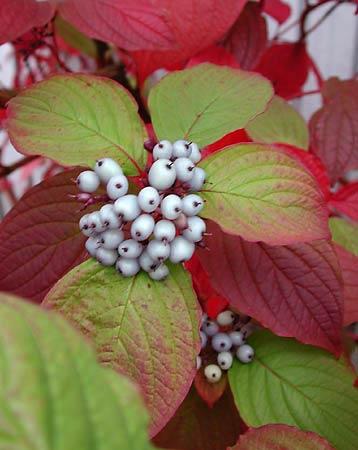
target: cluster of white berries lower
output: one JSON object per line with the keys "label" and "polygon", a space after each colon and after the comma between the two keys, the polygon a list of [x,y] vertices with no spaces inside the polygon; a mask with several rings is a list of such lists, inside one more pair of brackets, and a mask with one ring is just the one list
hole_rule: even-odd
{"label": "cluster of white berries lower", "polygon": [[230,369],[233,363],[234,355],[241,363],[248,363],[252,361],[254,356],[254,351],[252,347],[246,343],[246,338],[252,333],[252,326],[251,322],[245,323],[240,322],[240,316],[228,310],[219,313],[216,320],[209,320],[206,314],[203,316],[200,334],[201,340],[201,354],[197,358],[197,367],[199,370],[205,360],[212,361],[212,353],[216,354],[216,363],[209,363],[204,369],[204,374],[207,380],[211,383],[216,383],[221,379],[223,370],[226,371]]}
{"label": "cluster of white berries lower", "polygon": [[111,158],[104,158],[97,161],[93,172],[89,170],[81,173],[76,180],[79,189],[85,193],[94,193],[102,183],[106,187],[107,195],[110,201],[99,210],[83,216],[79,223],[81,231],[87,236],[86,247],[89,254],[106,267],[115,265],[119,273],[126,277],[136,275],[142,268],[153,280],[162,280],[170,273],[164,262],[168,260],[173,263],[183,263],[192,257],[196,244],[202,241],[206,228],[205,222],[198,216],[204,205],[202,198],[193,192],[200,191],[205,181],[205,171],[195,165],[201,158],[200,150],[195,143],[180,140],[173,143],[163,140],[153,147],[153,163],[148,172],[148,185],[135,194],[128,194],[129,183],[120,166]]}

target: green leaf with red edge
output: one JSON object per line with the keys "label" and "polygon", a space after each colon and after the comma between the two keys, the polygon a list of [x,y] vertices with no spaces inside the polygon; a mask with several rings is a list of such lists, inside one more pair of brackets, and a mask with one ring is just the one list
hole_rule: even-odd
{"label": "green leaf with red edge", "polygon": [[340,218],[332,217],[329,221],[329,225],[332,235],[333,241],[337,243],[353,254],[358,256],[358,224],[350,222]]}
{"label": "green leaf with red edge", "polygon": [[211,155],[203,160],[199,165],[206,171],[207,181],[201,194],[206,203],[201,216],[214,220],[227,232],[238,235],[249,241],[262,241],[267,243],[281,245],[314,240],[329,237],[327,222],[327,211],[322,194],[313,177],[296,161],[282,152],[268,145],[250,144],[243,144],[230,147]]}
{"label": "green leaf with red edge", "polygon": [[154,444],[162,448],[174,448],[182,450],[222,450],[228,446],[234,444],[237,440],[240,433],[241,423],[240,418],[232,398],[229,388],[212,408],[209,408],[198,395],[193,387],[175,415],[167,425],[154,439]]}
{"label": "green leaf with red edge", "polygon": [[79,211],[80,204],[69,196],[77,193],[78,189],[72,180],[79,172],[79,168],[59,174],[46,180],[29,190],[8,214],[0,225],[0,290],[23,296],[35,302],[40,302],[52,286],[68,271],[85,260],[88,256],[84,248],[85,239],[79,230],[78,225],[79,220],[83,213]]}
{"label": "green leaf with red edge", "polygon": [[138,173],[139,168],[144,167],[147,155],[143,147],[145,136],[145,129],[137,113],[137,105],[132,97],[122,86],[110,79],[87,75],[55,75],[22,91],[19,95],[9,101],[7,112],[8,117],[5,123],[12,143],[16,149],[22,153],[46,156],[65,165],[76,165],[93,166],[97,158],[110,157],[120,162],[126,174],[131,175]]}
{"label": "green leaf with red edge", "polygon": [[154,129],[158,139],[168,139],[174,141],[178,139],[185,139],[194,141],[201,147],[211,143],[230,132],[243,127],[254,117],[264,110],[273,93],[270,83],[259,75],[231,68],[206,63],[185,70],[172,73],[163,78],[151,91],[149,97],[149,106],[152,118]]}
{"label": "green leaf with red edge", "polygon": [[322,347],[339,354],[341,347],[341,333],[343,310],[343,289],[338,261],[331,244],[324,240],[283,246],[272,246],[262,243],[245,242],[242,238],[223,233],[215,223],[209,222],[207,229],[209,234],[205,241],[209,250],[198,250],[198,256],[215,290],[227,299],[234,308],[254,318],[277,334],[283,336],[294,337],[302,342]]}
{"label": "green leaf with red edge", "polygon": [[349,325],[355,322],[358,322],[358,256],[351,253],[336,243],[334,246],[339,262],[343,279],[344,295],[344,325]]}
{"label": "green leaf with red edge", "polygon": [[271,424],[256,428],[251,429],[244,434],[240,436],[238,443],[233,447],[227,450],[335,450],[326,439],[312,432],[303,431],[295,427],[281,424]]}
{"label": "green leaf with red edge", "polygon": [[189,276],[180,265],[170,266],[170,275],[166,280],[159,282],[151,280],[147,274],[143,272],[134,277],[128,278],[121,277],[114,268],[106,268],[91,259],[74,269],[57,283],[44,300],[44,306],[55,309],[70,319],[83,333],[91,338],[97,349],[99,361],[134,380],[141,388],[151,415],[151,424],[150,431],[152,436],[162,429],[175,412],[187,393],[196,373],[196,356],[200,350],[199,333],[199,309]]}
{"label": "green leaf with red edge", "polygon": [[355,450],[357,442],[356,426],[358,421],[358,390],[353,387],[355,376],[343,359],[338,361],[330,354],[317,348],[303,345],[292,339],[280,338],[266,331],[260,331],[249,337],[249,343],[255,350],[255,360],[249,364],[243,364],[236,361],[229,372],[229,380],[237,406],[243,419],[249,426],[257,427],[271,423],[279,423],[296,426],[305,431],[312,431],[326,438],[338,450]]}
{"label": "green leaf with red edge", "polygon": [[47,312],[16,297],[0,294],[0,440],[1,449],[82,450],[86,449],[107,450],[148,450],[153,448],[148,439],[147,432],[148,417],[138,391],[128,380],[99,365],[93,350],[77,332],[57,314]]}
{"label": "green leaf with red edge", "polygon": [[324,105],[312,117],[309,124],[311,140],[312,151],[320,157],[326,166],[333,184],[348,171],[358,167],[358,154],[356,150],[358,143],[358,80],[349,80],[341,81],[337,78],[331,78],[323,85],[323,91]]}
{"label": "green leaf with red edge", "polygon": [[248,123],[245,128],[251,138],[256,142],[271,143],[283,143],[293,145],[303,149],[308,149],[309,143],[309,134],[307,125],[301,115],[290,105],[286,101],[276,95],[270,102],[266,110]]}

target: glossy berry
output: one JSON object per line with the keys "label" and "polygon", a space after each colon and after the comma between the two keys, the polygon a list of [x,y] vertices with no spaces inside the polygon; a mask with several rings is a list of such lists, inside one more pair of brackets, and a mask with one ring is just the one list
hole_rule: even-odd
{"label": "glossy berry", "polygon": [[172,157],[175,158],[180,158],[182,157],[189,158],[191,154],[191,150],[190,143],[184,140],[179,140],[173,143],[173,152]]}
{"label": "glossy berry", "polygon": [[99,212],[100,214],[100,218],[104,227],[106,228],[113,229],[117,229],[121,227],[122,222],[121,218],[116,215],[114,209],[113,205],[109,204],[106,204],[101,208]]}
{"label": "glossy berry", "polygon": [[103,158],[101,159],[96,161],[95,167],[95,171],[99,178],[103,184],[107,184],[110,179],[111,178],[116,175],[123,175],[123,171],[122,170],[118,163],[116,163],[113,159],[109,158]]}
{"label": "glossy berry", "polygon": [[144,212],[149,213],[153,212],[156,210],[160,203],[160,196],[158,192],[154,187],[148,186],[141,190],[138,195],[138,203],[140,207]]}
{"label": "glossy berry", "polygon": [[193,217],[189,217],[187,220],[187,227],[182,233],[183,237],[192,242],[200,242],[203,238],[203,234],[206,230],[206,226],[205,222],[199,217],[195,216]]}
{"label": "glossy berry", "polygon": [[201,345],[201,349],[205,348],[207,344],[207,335],[202,331],[200,331],[200,337]]}
{"label": "glossy berry", "polygon": [[166,260],[169,256],[170,252],[170,244],[168,243],[162,242],[164,241],[151,240],[148,244],[147,249],[148,255],[155,261],[162,262]]}
{"label": "glossy berry", "polygon": [[98,188],[100,184],[100,180],[98,176],[95,172],[91,171],[85,171],[81,173],[80,173],[76,180],[77,185],[81,192],[91,193],[95,192]]}
{"label": "glossy berry", "polygon": [[172,157],[173,147],[172,143],[170,141],[166,140],[162,140],[155,145],[153,149],[153,158],[155,161],[159,159],[169,159]]}
{"label": "glossy berry", "polygon": [[194,216],[200,213],[200,212],[203,208],[204,204],[204,202],[200,196],[196,194],[189,194],[182,199],[182,210],[185,215],[191,217],[189,216]]}
{"label": "glossy berry", "polygon": [[193,178],[195,166],[193,162],[188,158],[181,157],[183,158],[179,158],[174,161],[174,165],[177,179],[182,182],[187,182],[191,180]]}
{"label": "glossy berry", "polygon": [[137,274],[140,270],[140,266],[138,260],[134,258],[131,258],[119,257],[116,263],[116,268],[117,270],[122,276],[127,277],[133,276]]}
{"label": "glossy berry", "polygon": [[115,202],[113,206],[115,214],[119,217],[125,222],[133,221],[141,214],[141,210],[138,203],[138,199],[136,195],[131,194],[127,194],[122,197],[118,198]]}
{"label": "glossy berry", "polygon": [[114,265],[118,257],[118,253],[117,252],[113,250],[109,250],[101,247],[97,250],[96,257],[99,263],[100,263],[105,266],[110,266]]}
{"label": "glossy berry", "polygon": [[123,175],[119,174],[114,176],[108,181],[107,188],[107,194],[111,200],[116,200],[119,198],[124,196],[128,191],[128,182],[127,178]]}
{"label": "glossy berry", "polygon": [[204,370],[204,374],[206,378],[210,383],[214,383],[218,382],[221,378],[222,376],[222,372],[219,366],[215,364],[211,364],[207,366],[206,366]]}
{"label": "glossy berry", "polygon": [[193,178],[187,183],[189,190],[193,192],[197,192],[201,190],[205,182],[206,176],[205,172],[202,168],[198,167],[197,166],[194,170]]}
{"label": "glossy berry", "polygon": [[166,242],[170,242],[174,239],[176,234],[176,230],[175,225],[171,221],[163,219],[163,220],[158,221],[155,225],[153,233],[156,240]]}
{"label": "glossy berry", "polygon": [[164,264],[160,264],[154,271],[150,271],[149,274],[150,278],[157,281],[160,281],[164,279],[169,275],[169,271],[168,267]]}
{"label": "glossy berry", "polygon": [[243,363],[248,363],[252,361],[254,357],[254,349],[249,345],[246,344],[241,346],[237,349],[236,355],[239,360]]}
{"label": "glossy berry", "polygon": [[140,257],[139,258],[139,263],[141,268],[146,272],[150,272],[155,270],[159,265],[159,263],[158,262],[153,260],[148,254],[147,251],[143,251]]}
{"label": "glossy berry", "polygon": [[239,346],[243,345],[245,341],[245,337],[242,332],[238,331],[233,331],[229,333],[229,336],[234,346]]}
{"label": "glossy berry", "polygon": [[182,207],[182,201],[180,197],[176,195],[172,194],[165,197],[164,198],[161,203],[160,207],[163,217],[170,220],[174,220],[174,219],[178,218],[182,211],[181,209]]}
{"label": "glossy berry", "polygon": [[228,334],[224,333],[217,333],[212,339],[212,346],[215,351],[219,352],[231,350],[230,349],[232,345],[232,342]]}
{"label": "glossy berry", "polygon": [[118,247],[118,251],[119,255],[128,258],[138,258],[141,254],[143,250],[143,245],[139,242],[137,240],[131,239],[127,239],[120,243]]}
{"label": "glossy berry", "polygon": [[217,318],[216,319],[217,323],[221,326],[227,326],[231,325],[234,321],[235,320],[235,316],[233,312],[229,310],[227,310],[218,314]]}
{"label": "glossy berry", "polygon": [[182,263],[189,260],[192,256],[195,250],[195,245],[191,242],[181,236],[177,236],[170,245],[170,254],[169,258],[172,263]]}
{"label": "glossy berry", "polygon": [[85,247],[87,251],[92,257],[96,257],[97,251],[99,247],[98,238],[90,237],[86,240]]}
{"label": "glossy berry", "polygon": [[86,215],[82,216],[79,222],[79,227],[81,231],[84,235],[88,237],[92,236],[96,234],[95,230],[91,227],[90,226],[90,214],[84,214]]}
{"label": "glossy berry", "polygon": [[216,322],[210,320],[206,320],[202,325],[202,331],[208,336],[212,336],[216,335],[219,331],[219,327]]}
{"label": "glossy berry", "polygon": [[191,152],[191,153],[189,157],[194,164],[197,164],[201,159],[201,153],[199,148],[197,144],[193,143],[190,144]]}
{"label": "glossy berry", "polygon": [[231,367],[233,363],[233,357],[231,353],[229,352],[224,351],[224,352],[219,353],[217,357],[217,362],[219,366],[222,370],[229,370]]}
{"label": "glossy berry", "polygon": [[175,182],[176,178],[176,174],[174,166],[174,163],[167,159],[160,159],[155,161],[151,167],[148,174],[148,179],[150,186],[151,186],[160,191],[166,190],[172,186]]}
{"label": "glossy berry", "polygon": [[89,215],[88,222],[89,228],[96,233],[100,233],[104,231],[105,231],[106,227],[103,225],[99,211],[95,211],[97,212],[94,212]]}
{"label": "glossy berry", "polygon": [[138,241],[143,241],[149,238],[152,233],[154,228],[155,222],[152,216],[148,214],[143,214],[137,218],[133,221],[131,228],[131,234],[132,238]]}
{"label": "glossy berry", "polygon": [[124,233],[120,230],[110,229],[105,231],[98,236],[98,240],[101,246],[102,247],[109,250],[114,250],[118,248],[119,244],[123,241],[124,237]]}

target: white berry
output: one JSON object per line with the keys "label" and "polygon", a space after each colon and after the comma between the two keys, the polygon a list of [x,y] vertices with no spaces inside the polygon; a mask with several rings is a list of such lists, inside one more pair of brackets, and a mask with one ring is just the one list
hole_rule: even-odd
{"label": "white berry", "polygon": [[226,326],[230,325],[234,322],[235,318],[235,316],[233,312],[229,310],[227,310],[218,314],[217,318],[216,319],[217,323],[221,326]]}
{"label": "white berry", "polygon": [[110,266],[114,265],[118,257],[118,253],[117,252],[113,250],[109,250],[101,247],[97,250],[96,257],[98,261],[99,262],[103,265],[106,266]]}
{"label": "white berry", "polygon": [[201,159],[201,153],[199,148],[197,144],[193,143],[190,144],[191,152],[191,153],[189,157],[194,164],[197,164]]}
{"label": "white berry", "polygon": [[95,171],[98,176],[103,184],[107,184],[110,179],[111,178],[116,175],[120,175],[124,174],[120,166],[113,159],[109,158],[103,158],[101,159],[96,161],[95,167]]}
{"label": "white berry", "polygon": [[79,227],[81,231],[85,236],[89,237],[94,235],[95,234],[95,230],[90,227],[90,223],[89,218],[90,220],[90,214],[84,214],[86,215],[82,216],[79,222]]}
{"label": "white berry", "polygon": [[119,255],[128,258],[138,258],[141,254],[143,250],[143,245],[139,242],[133,239],[127,239],[120,243],[118,247],[118,251]]}
{"label": "white berry", "polygon": [[116,268],[121,275],[125,277],[128,277],[136,275],[140,270],[140,266],[138,260],[134,258],[127,258],[121,257],[117,259]]}
{"label": "white berry", "polygon": [[101,208],[99,212],[102,223],[105,228],[113,229],[117,229],[121,227],[122,222],[121,218],[116,216],[113,205],[109,204],[106,204]]}
{"label": "white berry", "polygon": [[106,227],[103,225],[99,211],[95,211],[97,212],[94,212],[89,215],[88,222],[89,228],[93,231],[97,233],[101,233],[101,232],[105,231]]}
{"label": "white berry", "polygon": [[243,345],[245,341],[245,337],[242,332],[238,331],[233,331],[229,333],[229,336],[234,346],[239,346]]}
{"label": "white berry", "polygon": [[190,242],[182,236],[178,236],[172,241],[171,245],[170,254],[169,258],[172,263],[181,263],[187,261],[192,257],[195,250],[195,245],[191,242]]}
{"label": "white berry", "polygon": [[172,156],[175,158],[179,158],[184,157],[189,158],[191,154],[191,152],[190,143],[184,140],[179,140],[173,143],[173,152]]}
{"label": "white berry", "polygon": [[221,378],[222,376],[222,372],[220,368],[220,367],[215,364],[211,364],[207,366],[206,366],[204,370],[204,374],[207,379],[210,383],[214,383],[218,382]]}
{"label": "white berry", "polygon": [[138,203],[138,199],[136,195],[131,194],[127,194],[122,197],[118,198],[113,205],[116,215],[121,218],[125,222],[133,221],[140,215],[141,211]]}
{"label": "white berry", "polygon": [[149,274],[150,278],[157,281],[160,281],[164,279],[169,275],[169,271],[168,267],[164,264],[159,265],[154,271],[150,271]]}
{"label": "white berry", "polygon": [[176,227],[171,221],[163,219],[163,220],[158,221],[155,225],[153,233],[156,240],[166,242],[170,242],[175,238],[176,232]]}
{"label": "white berry", "polygon": [[89,254],[93,257],[95,257],[98,249],[99,247],[98,239],[93,237],[89,237],[86,241],[85,246],[86,249]]}
{"label": "white berry", "polygon": [[236,355],[239,360],[244,363],[248,363],[252,361],[254,356],[254,349],[249,345],[246,344],[241,346],[237,349]]}
{"label": "white berry", "polygon": [[153,271],[158,267],[159,263],[151,258],[146,251],[143,251],[140,257],[139,258],[139,262],[140,266],[145,272],[149,272]]}
{"label": "white berry", "polygon": [[188,158],[186,158],[182,157],[175,160],[174,163],[177,179],[182,182],[187,182],[191,180],[193,178],[195,166],[193,162]]}
{"label": "white berry", "polygon": [[158,192],[154,187],[148,186],[141,190],[138,195],[138,203],[140,207],[144,212],[149,213],[153,212],[156,210],[160,203],[160,196]]}
{"label": "white berry", "polygon": [[121,230],[109,229],[109,230],[102,232],[98,238],[99,242],[103,248],[110,250],[112,250],[116,249],[123,240],[124,238],[124,234]]}
{"label": "white berry", "polygon": [[162,262],[168,258],[170,253],[170,244],[162,241],[153,240],[148,243],[147,250],[149,256],[155,261]]}
{"label": "white berry", "polygon": [[200,331],[201,348],[202,349],[206,347],[207,341],[207,335],[202,331]]}
{"label": "white berry", "polygon": [[152,233],[154,228],[155,222],[152,216],[148,214],[143,214],[136,218],[132,224],[131,229],[131,234],[132,238],[138,241],[142,241],[148,239]]}
{"label": "white berry", "polygon": [[151,167],[148,174],[148,180],[150,185],[160,191],[165,190],[171,187],[175,182],[176,178],[176,174],[173,162],[167,159],[160,159],[155,161]]}
{"label": "white berry", "polygon": [[213,321],[209,320],[206,320],[202,325],[202,331],[208,336],[212,336],[216,335],[219,331],[219,327],[217,323]]}
{"label": "white berry", "polygon": [[163,159],[170,159],[172,156],[173,147],[171,142],[167,140],[162,140],[156,144],[153,149],[153,158],[154,160]]}
{"label": "white berry", "polygon": [[222,370],[229,370],[231,367],[233,363],[233,357],[231,353],[229,352],[222,352],[218,354],[217,359],[218,364]]}
{"label": "white berry", "polygon": [[124,196],[128,191],[128,181],[127,179],[124,175],[120,174],[114,176],[109,179],[107,186],[107,194],[111,200],[116,200],[119,198]]}
{"label": "white berry", "polygon": [[196,192],[201,190],[205,182],[206,177],[206,173],[205,172],[202,168],[198,167],[194,168],[194,173],[192,179],[187,183],[190,191]]}
{"label": "white berry", "polygon": [[194,216],[200,213],[204,205],[204,203],[202,199],[199,195],[195,194],[189,194],[182,199],[182,210],[185,215],[191,217],[189,216]]}
{"label": "white berry", "polygon": [[100,180],[98,176],[95,172],[91,171],[85,171],[81,173],[80,173],[76,180],[78,187],[82,192],[91,193],[95,192],[98,188],[100,184]]}
{"label": "white berry", "polygon": [[167,196],[162,200],[161,205],[162,206],[160,206],[162,214],[166,219],[173,220],[177,218],[178,218],[182,211],[182,201],[180,197],[176,195],[172,194]]}
{"label": "white berry", "polygon": [[195,242],[200,242],[203,238],[203,234],[206,230],[206,226],[205,222],[199,217],[195,216],[193,217],[189,217],[187,220],[187,227],[182,233],[183,237],[185,237],[188,241]]}
{"label": "white berry", "polygon": [[232,342],[228,334],[224,333],[217,333],[212,339],[212,346],[215,351],[219,352],[231,350],[230,349],[232,345]]}

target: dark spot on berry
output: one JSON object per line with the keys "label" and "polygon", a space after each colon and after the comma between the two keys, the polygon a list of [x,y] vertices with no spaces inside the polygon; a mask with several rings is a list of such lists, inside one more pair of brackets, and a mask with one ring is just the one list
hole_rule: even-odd
{"label": "dark spot on berry", "polygon": [[90,227],[88,225],[84,225],[83,228],[85,230],[86,230]]}
{"label": "dark spot on berry", "polygon": [[128,250],[128,248],[126,247],[123,248],[122,246],[123,253],[124,251],[126,253]]}
{"label": "dark spot on berry", "polygon": [[164,146],[164,145],[160,143],[159,145],[158,143],[158,147],[162,149]]}
{"label": "dark spot on berry", "polygon": [[154,205],[155,201],[153,199],[149,201],[150,206],[151,205]]}
{"label": "dark spot on berry", "polygon": [[108,227],[109,226],[109,222],[107,221],[105,221],[104,224],[105,227]]}
{"label": "dark spot on berry", "polygon": [[221,343],[220,346],[222,348],[224,348],[225,347],[225,343]]}
{"label": "dark spot on berry", "polygon": [[99,167],[103,165],[103,161],[99,160],[101,161],[98,161],[97,163]]}
{"label": "dark spot on berry", "polygon": [[185,146],[186,149],[189,149],[190,147],[190,143],[186,143]]}
{"label": "dark spot on berry", "polygon": [[166,167],[171,170],[174,163],[173,162],[171,163],[166,164]]}
{"label": "dark spot on berry", "polygon": [[194,170],[195,167],[194,166],[190,166],[189,168],[188,166],[188,171],[190,172]]}
{"label": "dark spot on berry", "polygon": [[102,238],[100,242],[103,244],[105,243],[105,240]]}
{"label": "dark spot on berry", "polygon": [[175,209],[175,213],[176,211],[177,213],[181,211],[182,210],[178,207],[176,207]]}
{"label": "dark spot on berry", "polygon": [[194,201],[193,204],[193,205],[195,208],[201,205],[201,202]]}
{"label": "dark spot on berry", "polygon": [[152,270],[155,270],[157,266],[158,265],[154,264],[150,266],[151,271]]}
{"label": "dark spot on berry", "polygon": [[121,189],[122,187],[123,186],[119,183],[118,183],[114,186],[118,189]]}
{"label": "dark spot on berry", "polygon": [[141,235],[142,234],[138,231],[135,233],[137,237],[140,237]]}
{"label": "dark spot on berry", "polygon": [[95,224],[91,224],[91,228],[95,228],[97,226]]}
{"label": "dark spot on berry", "polygon": [[211,375],[213,376],[211,377],[216,378],[216,374],[215,373]]}

